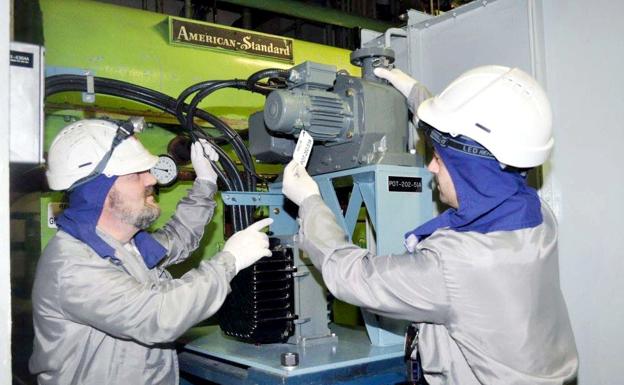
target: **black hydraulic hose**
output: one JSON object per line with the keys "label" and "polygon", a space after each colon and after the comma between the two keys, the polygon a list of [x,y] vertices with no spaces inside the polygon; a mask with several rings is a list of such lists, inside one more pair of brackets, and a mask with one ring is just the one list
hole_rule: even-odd
{"label": "black hydraulic hose", "polygon": [[284,80],[288,78],[289,70],[279,69],[275,68],[271,68],[258,71],[250,76],[247,80],[247,87],[250,91],[259,93],[265,95],[274,90],[276,88],[268,86],[265,86],[258,84],[259,81],[266,78],[280,78]]}
{"label": "black hydraulic hose", "polygon": [[[231,88],[244,89],[247,84],[236,80],[212,81],[200,82],[189,87],[183,91],[176,101],[176,115],[181,124],[193,135],[193,131],[189,129],[195,115],[211,124],[231,138],[230,142],[233,146],[246,172],[246,190],[255,191],[256,177],[255,166],[247,148],[239,135],[224,122],[212,114],[202,110],[197,110],[197,104],[211,93],[219,89],[231,87]],[[199,90],[202,94],[199,98],[193,106],[184,104],[185,99]],[[185,106],[188,114],[190,110],[191,120],[184,115]]]}
{"label": "black hydraulic hose", "polygon": [[[185,120],[186,129],[191,131],[192,129],[193,120],[197,110],[197,105],[206,97],[214,91],[224,88],[245,88],[245,82],[240,80],[234,80],[217,82],[201,89],[193,98],[187,109]],[[243,156],[239,157],[248,172],[247,177],[247,182],[246,186],[248,190],[253,191],[256,183],[252,183],[252,178],[251,173],[255,174],[255,172],[252,159],[248,151],[240,151]],[[226,132],[230,132],[240,140],[240,136],[237,134],[222,121],[211,114],[208,113],[206,117],[208,122],[221,129]],[[241,139],[240,142],[236,141],[236,145],[246,149]]]}
{"label": "black hydraulic hose", "polygon": [[200,92],[187,107],[187,114],[180,122],[190,133],[192,130],[194,117],[196,115],[202,119],[210,123],[225,134],[232,139],[232,144],[239,155],[239,158],[244,162],[251,162],[251,157],[241,138],[237,133],[221,120],[217,118],[213,115],[205,111],[197,109],[197,104],[209,93],[210,89],[205,92],[207,93]]}
{"label": "black hydraulic hose", "polygon": [[205,81],[203,82],[197,83],[189,87],[182,91],[182,92],[178,97],[176,101],[176,115],[181,123],[184,119],[183,113],[185,105],[185,101],[189,96],[203,88],[212,84],[217,81]]}

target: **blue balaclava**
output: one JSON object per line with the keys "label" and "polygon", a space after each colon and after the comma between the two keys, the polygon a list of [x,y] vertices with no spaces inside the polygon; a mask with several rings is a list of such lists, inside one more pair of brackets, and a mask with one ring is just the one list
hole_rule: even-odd
{"label": "blue balaclava", "polygon": [[426,132],[447,169],[453,182],[458,197],[459,209],[450,208],[428,222],[405,234],[406,239],[414,234],[419,242],[441,228],[449,228],[459,232],[475,231],[483,234],[496,231],[510,231],[537,226],[542,223],[541,204],[536,191],[527,185],[526,172],[511,168],[502,168],[498,161],[484,148],[476,142],[464,136],[452,137],[437,130],[433,127],[421,124],[426,127]]}
{"label": "blue balaclava", "polygon": [[[73,189],[69,196],[69,207],[55,219],[59,228],[90,246],[101,258],[108,258],[114,263],[120,263],[115,254],[115,249],[96,234],[96,227],[102,211],[106,197],[118,176],[107,177],[103,173],[93,179]],[[133,238],[136,246],[149,270],[156,266],[166,256],[166,249],[159,243],[146,231],[139,231]]]}

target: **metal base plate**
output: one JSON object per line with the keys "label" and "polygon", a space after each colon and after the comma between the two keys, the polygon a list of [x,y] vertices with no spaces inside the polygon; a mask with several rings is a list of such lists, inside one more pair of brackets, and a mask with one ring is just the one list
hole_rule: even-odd
{"label": "metal base plate", "polygon": [[[208,357],[213,357],[224,363],[231,363],[238,367],[245,367],[259,371],[274,377],[287,378],[310,375],[342,368],[366,365],[374,362],[391,360],[395,363],[401,363],[403,352],[403,345],[397,345],[381,347],[372,346],[363,328],[349,328],[337,325],[330,325],[337,338],[329,338],[327,343],[322,343],[304,346],[289,344],[279,344],[253,345],[241,342],[226,336],[215,325],[196,329],[191,333],[195,336],[202,334],[185,345],[185,350],[199,353]],[[299,354],[299,365],[294,368],[283,368],[280,363],[280,355],[286,352],[295,352]]]}

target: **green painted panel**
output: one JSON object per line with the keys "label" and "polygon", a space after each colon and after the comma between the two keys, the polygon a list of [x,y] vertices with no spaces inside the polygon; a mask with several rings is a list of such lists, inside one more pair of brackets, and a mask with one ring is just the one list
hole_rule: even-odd
{"label": "green painted panel", "polygon": [[[259,57],[232,53],[225,50],[214,50],[170,45],[168,41],[168,19],[166,15],[86,0],[41,0],[47,67],[63,67],[92,70],[96,76],[118,79],[151,88],[175,97],[185,88],[192,84],[202,81],[216,79],[246,78],[251,74],[264,68],[291,68],[290,64]],[[249,114],[262,108],[265,97],[238,90],[223,90],[208,98],[202,106],[215,114],[236,119],[246,119]],[[309,60],[332,64],[359,75],[360,69],[349,64],[350,51],[296,40],[293,44],[294,64]],[[137,105],[108,97],[98,97],[97,105],[101,107],[137,109]],[[76,103],[80,99],[64,96],[53,98],[54,102],[65,102]]]}

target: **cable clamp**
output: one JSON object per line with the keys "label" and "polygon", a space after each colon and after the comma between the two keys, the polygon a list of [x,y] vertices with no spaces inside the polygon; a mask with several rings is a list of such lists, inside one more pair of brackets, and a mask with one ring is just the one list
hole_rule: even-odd
{"label": "cable clamp", "polygon": [[85,103],[91,103],[89,104],[95,103],[95,94],[94,77],[91,71],[86,71],[85,73],[87,90],[85,91],[87,92],[82,92],[82,101]]}

